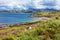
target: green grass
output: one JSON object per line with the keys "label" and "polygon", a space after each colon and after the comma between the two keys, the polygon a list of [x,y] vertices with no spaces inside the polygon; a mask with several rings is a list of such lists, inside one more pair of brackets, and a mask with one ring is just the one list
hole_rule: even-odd
{"label": "green grass", "polygon": [[[57,12],[57,14],[54,10],[52,15],[52,13],[51,12],[48,13],[51,13],[50,16],[53,15],[55,15],[52,17],[51,16],[49,20],[42,20],[37,22],[31,23],[27,23],[19,25],[15,24],[17,25],[8,26],[10,27],[5,29],[0,30],[0,40],[60,40],[60,18],[59,13],[60,11]],[[47,15],[49,14],[45,14],[45,12],[42,13],[44,14],[40,14],[43,15]],[[30,30],[29,28],[32,24],[32,28]],[[55,13],[56,14],[54,14],[54,13]]]}
{"label": "green grass", "polygon": [[47,11],[35,12],[35,13],[30,16],[32,17],[51,17],[60,16],[60,10],[54,10],[52,11]]}

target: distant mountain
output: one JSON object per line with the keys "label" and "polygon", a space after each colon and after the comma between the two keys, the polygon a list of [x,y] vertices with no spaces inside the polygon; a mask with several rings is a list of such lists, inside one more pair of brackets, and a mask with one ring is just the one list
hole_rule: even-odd
{"label": "distant mountain", "polygon": [[20,13],[22,12],[27,13],[39,12],[42,11],[52,11],[57,9],[51,8],[40,9],[30,8],[26,10],[0,10],[0,12],[9,12]]}

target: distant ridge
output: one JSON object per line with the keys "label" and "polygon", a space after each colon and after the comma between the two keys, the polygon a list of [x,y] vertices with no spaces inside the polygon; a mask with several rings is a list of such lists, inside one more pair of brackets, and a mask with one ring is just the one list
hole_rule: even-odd
{"label": "distant ridge", "polygon": [[41,9],[36,9],[30,8],[26,10],[0,10],[0,12],[10,12],[21,13],[21,12],[28,13],[36,12],[41,11],[50,11],[57,10],[53,8],[49,8]]}

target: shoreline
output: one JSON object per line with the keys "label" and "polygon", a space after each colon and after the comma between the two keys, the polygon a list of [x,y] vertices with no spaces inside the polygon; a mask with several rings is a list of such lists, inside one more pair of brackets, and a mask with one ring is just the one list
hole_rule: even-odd
{"label": "shoreline", "polygon": [[9,26],[18,25],[22,25],[26,24],[33,23],[43,20],[48,20],[50,18],[46,17],[40,17],[42,18],[38,18],[34,20],[27,22],[18,23],[14,24],[0,24],[0,28],[3,28],[8,26],[9,28]]}

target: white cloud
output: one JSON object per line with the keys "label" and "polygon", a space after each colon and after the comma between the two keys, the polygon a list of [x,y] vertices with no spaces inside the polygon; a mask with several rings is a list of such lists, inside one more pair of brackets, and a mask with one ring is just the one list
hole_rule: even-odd
{"label": "white cloud", "polygon": [[6,9],[5,8],[5,6],[11,9],[15,8],[26,9],[26,7],[22,6],[28,4],[29,3],[28,0],[0,0],[0,6],[4,6],[2,8]]}
{"label": "white cloud", "polygon": [[[55,9],[60,9],[60,0],[0,0],[0,6],[1,8],[0,9],[14,9],[14,8],[18,8],[18,9],[28,9],[29,8],[29,6],[33,8],[37,8],[37,9],[45,9],[45,8],[55,8]],[[53,6],[48,6],[53,4]],[[48,4],[51,3],[51,4]],[[57,1],[55,2],[55,1]],[[55,3],[56,3],[56,4]],[[44,5],[43,4],[44,4]],[[2,6],[2,7],[1,6]],[[28,7],[27,7],[28,6]]]}
{"label": "white cloud", "polygon": [[60,0],[56,0],[56,5],[53,7],[57,10],[60,10]]}

